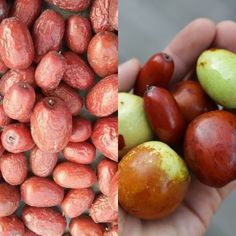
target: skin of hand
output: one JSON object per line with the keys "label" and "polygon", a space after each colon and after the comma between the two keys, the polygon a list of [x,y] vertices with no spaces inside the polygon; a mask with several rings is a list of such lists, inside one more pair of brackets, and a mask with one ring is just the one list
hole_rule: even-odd
{"label": "skin of hand", "polygon": [[[127,214],[121,209],[119,211],[119,235],[124,236],[162,236],[166,235],[171,236],[200,236],[204,235],[210,223],[212,218],[223,201],[231,191],[235,189],[236,185],[236,181],[230,183],[224,187],[219,189],[206,186],[193,177],[187,194],[183,202],[172,215],[157,221],[143,221]],[[163,51],[172,56],[175,62],[175,69],[173,77],[173,81],[178,81],[186,77],[194,68],[197,59],[201,52],[210,47],[224,48],[236,53],[236,23],[232,21],[224,21],[216,25],[208,19],[201,18],[193,21],[177,34],[167,47]],[[119,66],[119,91],[127,92],[131,90],[134,85],[137,76],[141,66],[137,59],[132,59]]]}

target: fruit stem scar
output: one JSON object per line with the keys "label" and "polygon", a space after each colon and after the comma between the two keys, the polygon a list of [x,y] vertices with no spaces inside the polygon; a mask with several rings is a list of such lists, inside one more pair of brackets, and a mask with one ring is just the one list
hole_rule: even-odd
{"label": "fruit stem scar", "polygon": [[55,100],[51,98],[48,100],[48,104],[51,106],[54,106],[55,102]]}

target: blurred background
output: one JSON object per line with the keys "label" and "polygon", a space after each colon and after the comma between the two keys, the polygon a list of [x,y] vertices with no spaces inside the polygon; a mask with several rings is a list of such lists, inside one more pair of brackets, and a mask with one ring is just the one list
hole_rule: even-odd
{"label": "blurred background", "polygon": [[[194,19],[201,17],[206,17],[211,19],[216,22],[219,22],[223,20],[236,20],[236,0],[181,0],[119,0],[119,61],[121,63],[133,57],[139,58],[143,63],[154,53],[162,50],[174,36],[179,31],[187,24]],[[236,190],[225,201],[215,216],[207,232],[206,236],[236,236]]]}

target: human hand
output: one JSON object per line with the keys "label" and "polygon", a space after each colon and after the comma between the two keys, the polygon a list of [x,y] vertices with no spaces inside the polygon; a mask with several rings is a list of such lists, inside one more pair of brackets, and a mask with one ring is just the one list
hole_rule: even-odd
{"label": "human hand", "polygon": [[[206,186],[202,184],[193,177],[187,195],[182,203],[173,214],[163,219],[156,221],[143,221],[127,214],[123,210],[119,209],[119,235],[124,236],[174,236],[200,236],[204,235],[209,225],[212,218],[225,198],[236,186],[236,182],[233,182],[224,187],[219,189]],[[173,81],[178,81],[184,78],[193,71],[196,61],[201,52],[210,47],[224,48],[232,51],[236,53],[236,23],[229,21],[222,22],[217,25],[206,19],[197,19],[189,24],[180,32],[176,36],[166,48],[164,51],[173,57],[175,64],[175,68]],[[136,59],[133,59],[119,66],[119,91],[130,91],[134,85],[138,73],[140,69],[140,62]]]}

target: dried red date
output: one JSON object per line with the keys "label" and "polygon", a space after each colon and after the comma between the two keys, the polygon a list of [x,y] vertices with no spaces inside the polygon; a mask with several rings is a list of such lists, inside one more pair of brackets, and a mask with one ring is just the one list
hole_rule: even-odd
{"label": "dried red date", "polygon": [[7,116],[6,112],[5,112],[2,104],[0,104],[0,127],[4,127],[8,125],[12,122],[12,119],[11,118]]}
{"label": "dried red date", "polygon": [[11,70],[7,72],[7,73],[3,75],[0,81],[0,93],[4,96],[8,91],[14,84],[19,82],[23,82],[27,83],[32,86],[35,87],[35,83],[34,76],[35,71],[33,67],[29,67],[29,68],[21,70]]}
{"label": "dried red date", "polygon": [[94,115],[100,117],[102,117],[110,115],[116,111],[117,111],[118,107],[118,80],[117,75],[111,75],[101,80],[91,89],[87,95],[86,100],[86,107],[89,112]]}
{"label": "dried red date", "polygon": [[63,212],[66,216],[70,218],[74,218],[79,216],[89,208],[94,200],[95,194],[92,190],[93,189],[86,188],[84,189],[73,189],[68,192],[63,201],[61,205]]}
{"label": "dried red date", "polygon": [[5,236],[11,236],[15,235],[20,236],[25,236],[25,228],[23,222],[21,220],[20,221],[16,215],[10,215],[12,216],[2,217],[0,219],[0,235]]}
{"label": "dried red date", "polygon": [[0,167],[2,175],[5,181],[11,185],[18,185],[22,184],[25,180],[27,176],[28,169],[28,165],[26,157],[22,153],[16,154],[8,153],[4,153],[0,160]]}
{"label": "dried red date", "polygon": [[112,160],[117,161],[118,161],[118,130],[117,117],[105,117],[107,118],[102,118],[96,122],[93,131],[91,138],[92,138],[93,143],[99,150],[102,154]]}
{"label": "dried red date", "polygon": [[33,148],[35,144],[33,142],[29,127],[26,125],[22,123],[14,123],[16,124],[11,124],[5,127],[3,131],[1,136],[2,144],[7,151],[14,153],[19,153],[27,151]]}
{"label": "dried red date", "polygon": [[113,29],[117,30],[118,32],[118,0],[110,0],[109,13],[109,17],[110,23]]}
{"label": "dried red date", "polygon": [[1,183],[0,186],[0,217],[3,217],[12,215],[17,209],[19,205],[20,199],[20,194],[17,188],[6,183]]}
{"label": "dried red date", "polygon": [[50,51],[44,56],[38,65],[35,72],[35,80],[37,85],[44,90],[52,90],[57,88],[59,84],[63,77],[64,73],[66,69],[66,62],[64,57],[59,53],[55,51]]}
{"label": "dried red date", "polygon": [[26,230],[25,234],[23,235],[26,236],[39,236],[33,232],[29,230]]}
{"label": "dried red date", "polygon": [[66,59],[67,63],[67,68],[64,75],[63,81],[72,87],[75,88],[82,90],[86,90],[92,86],[94,82],[95,76],[93,72],[90,67],[86,64],[84,60],[82,59],[76,54],[72,52],[68,51],[63,54]]}
{"label": "dried red date", "polygon": [[0,0],[0,22],[8,16],[9,11],[9,7],[6,0]]}
{"label": "dried red date", "polygon": [[109,200],[107,196],[100,194],[92,205],[90,209],[89,213],[94,222],[99,223],[106,223],[115,221],[118,217],[118,212],[112,209],[111,204],[110,206]]}
{"label": "dried red date", "polygon": [[1,57],[3,61],[8,68],[15,69],[25,69],[29,67],[32,63],[34,56],[34,47],[32,39],[29,31],[27,27],[21,22],[14,17],[3,20],[0,26],[0,51]]}
{"label": "dried red date", "polygon": [[88,19],[78,15],[73,15],[69,17],[67,21],[66,32],[65,39],[66,37],[67,46],[73,51],[80,54],[84,53],[87,51],[88,45],[90,41],[92,36],[92,32],[90,23]]}
{"label": "dried red date", "polygon": [[116,211],[118,211],[118,171],[113,177],[111,181],[109,186],[110,188],[108,198],[109,196],[109,202],[112,208]]}
{"label": "dried red date", "polygon": [[105,31],[106,32],[101,32],[96,34],[92,39],[89,44],[88,49],[88,55],[87,53],[89,63],[95,72],[95,73],[101,77],[105,77],[110,75],[112,74],[116,74],[118,69],[118,37],[114,33]]}
{"label": "dried red date", "polygon": [[33,232],[39,235],[47,236],[58,235],[58,236],[63,234],[65,230],[66,226],[66,221],[64,217],[57,211],[52,208],[43,208],[29,207],[25,207],[22,212],[22,218],[27,228],[31,230]]}
{"label": "dried red date", "polygon": [[33,38],[36,52],[36,56],[35,60],[37,61],[41,59],[41,57],[51,50],[55,50],[56,51],[60,49],[65,29],[65,23],[63,17],[58,13],[52,10],[47,9],[43,12],[35,22],[32,35],[33,35]]}
{"label": "dried red date", "polygon": [[8,91],[5,95],[3,101],[3,107],[7,115],[8,116],[13,119],[17,120],[21,122],[29,122],[32,111],[35,103],[36,97],[35,92],[33,87],[28,84],[24,82],[20,82],[15,84],[8,90]]}
{"label": "dried red date", "polygon": [[64,102],[60,99],[55,97],[47,97],[40,102],[36,105],[33,112],[31,116],[31,130],[32,136],[36,144],[42,151],[50,153],[56,153],[64,149],[68,142],[72,132],[72,117],[71,113]]}
{"label": "dried red date", "polygon": [[48,177],[52,172],[57,163],[58,157],[56,153],[46,153],[40,150],[40,149],[36,147],[31,151],[30,156],[30,163],[31,169],[34,175],[41,177]]}
{"label": "dried red date", "polygon": [[90,137],[92,133],[92,126],[90,121],[84,118],[74,118],[73,121],[72,136],[71,134],[70,141],[73,142],[83,142],[90,138]]}
{"label": "dried red date", "polygon": [[62,202],[64,196],[64,192],[63,189],[51,180],[46,178],[38,177],[32,177],[28,179],[21,185],[21,197],[22,199],[27,205],[37,207],[50,207],[58,205]]}
{"label": "dried red date", "polygon": [[83,104],[83,100],[81,96],[79,95],[77,91],[66,84],[64,83],[60,83],[60,84],[55,90],[49,91],[45,91],[45,93],[48,97],[49,96],[57,97],[64,101],[67,106],[71,112],[73,116],[78,115],[80,112],[82,108]]}
{"label": "dried red date", "polygon": [[75,189],[86,188],[90,187],[94,184],[95,184],[97,180],[95,172],[88,166],[71,162],[65,162],[58,165],[57,166],[54,171],[53,174],[54,181],[59,185],[65,188],[70,188]]}
{"label": "dried red date", "polygon": [[116,163],[112,161],[107,159],[104,159],[100,161],[97,167],[98,177],[98,182],[100,190],[102,193],[108,196],[110,191],[110,183],[117,170],[117,163]]}
{"label": "dried red date", "polygon": [[8,68],[2,60],[0,56],[0,74],[3,74],[7,72]]}
{"label": "dried red date", "polygon": [[79,217],[72,220],[69,227],[72,236],[79,236],[77,235],[83,236],[94,235],[99,236],[103,236],[104,229],[102,225],[98,224],[95,223],[91,218],[82,216],[83,217]]}
{"label": "dried red date", "polygon": [[87,142],[74,143],[70,142],[65,148],[63,151],[64,157],[68,160],[76,163],[83,164],[90,164],[95,160],[96,154],[96,148],[91,144]]}
{"label": "dried red date", "polygon": [[10,15],[17,18],[21,21],[28,27],[30,28],[33,24],[36,19],[39,15],[41,10],[41,0],[15,0],[11,9],[11,13]]}

